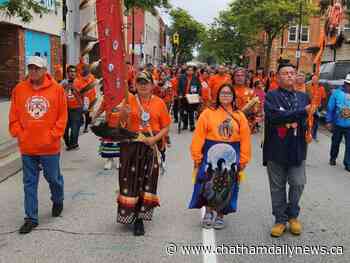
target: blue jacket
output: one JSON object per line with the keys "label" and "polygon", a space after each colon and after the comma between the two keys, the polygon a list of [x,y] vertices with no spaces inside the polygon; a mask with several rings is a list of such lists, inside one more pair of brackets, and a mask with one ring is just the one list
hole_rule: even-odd
{"label": "blue jacket", "polygon": [[[311,103],[308,95],[304,93],[288,91],[280,88],[278,89],[267,93],[266,99],[264,107],[265,113],[265,127],[263,151],[263,164],[265,165],[270,161],[287,166],[298,166],[306,159],[307,147],[305,136],[307,128],[306,119],[307,121],[307,114],[305,107]],[[291,123],[297,123],[298,126],[295,132],[294,129],[285,129],[286,125]],[[294,99],[297,99],[297,108],[292,107],[288,102]]]}
{"label": "blue jacket", "polygon": [[350,94],[345,93],[343,88],[339,88],[339,89],[334,90],[329,100],[327,110],[327,115],[326,119],[327,123],[331,123],[338,126],[345,127],[350,127],[350,119],[345,119],[341,117],[341,111],[345,108],[350,108]]}

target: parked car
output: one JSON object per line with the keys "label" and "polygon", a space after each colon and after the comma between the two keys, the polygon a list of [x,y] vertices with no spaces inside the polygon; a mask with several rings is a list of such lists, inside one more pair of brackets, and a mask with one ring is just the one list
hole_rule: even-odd
{"label": "parked car", "polygon": [[[328,96],[328,99],[333,89],[337,88],[344,85],[344,82],[346,75],[350,73],[350,59],[349,61],[345,61],[329,62],[322,64],[320,70],[320,81],[319,81],[322,86],[324,86]],[[324,109],[321,113],[321,117],[324,118],[326,114],[326,109]],[[311,85],[311,80],[306,83],[308,87],[309,86]]]}

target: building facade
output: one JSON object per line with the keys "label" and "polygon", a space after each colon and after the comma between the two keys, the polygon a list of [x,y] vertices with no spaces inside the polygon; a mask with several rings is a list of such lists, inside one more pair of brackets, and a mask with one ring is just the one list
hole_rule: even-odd
{"label": "building facade", "polygon": [[[48,71],[55,75],[55,69],[57,65],[61,65],[62,61],[61,42],[60,37],[62,29],[62,7],[51,0],[43,0],[42,4],[51,11],[47,14],[39,15],[35,15],[30,23],[23,23],[20,18],[14,17],[10,18],[3,14],[0,14],[0,48],[2,52],[0,52],[0,82],[0,98],[9,98],[13,87],[21,80],[25,79],[26,71],[26,61],[29,56],[37,55],[46,58],[48,65]],[[1,4],[7,1],[0,0]]]}

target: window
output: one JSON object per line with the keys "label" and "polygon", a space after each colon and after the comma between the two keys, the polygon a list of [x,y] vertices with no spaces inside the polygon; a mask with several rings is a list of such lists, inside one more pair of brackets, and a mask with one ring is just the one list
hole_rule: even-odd
{"label": "window", "polygon": [[298,26],[291,26],[289,27],[288,36],[288,41],[291,42],[297,42],[298,36],[297,38],[298,29],[297,31]]}
{"label": "window", "polygon": [[[291,26],[289,27],[288,36],[288,41],[291,42],[297,42],[299,38],[299,27],[295,25],[296,26]],[[304,42],[309,42],[309,27],[307,26],[302,26],[301,29],[301,37],[300,41],[306,43]]]}
{"label": "window", "polygon": [[302,26],[301,33],[301,42],[309,42],[309,27],[307,26]]}

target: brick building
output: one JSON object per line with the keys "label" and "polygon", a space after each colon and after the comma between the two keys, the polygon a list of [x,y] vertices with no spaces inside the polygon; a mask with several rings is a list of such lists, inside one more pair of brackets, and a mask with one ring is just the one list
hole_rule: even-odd
{"label": "brick building", "polygon": [[[29,56],[36,55],[44,57],[48,63],[48,69],[53,75],[55,72],[55,65],[60,65],[62,61],[61,43],[60,39],[62,20],[62,8],[53,1],[46,0],[41,2],[50,10],[50,13],[40,16],[36,14],[31,22],[25,24],[18,18],[9,18],[0,13],[0,46],[1,50],[0,57],[0,98],[10,98],[11,90],[19,81],[24,79],[26,74],[26,60]],[[0,4],[6,1],[0,0]]]}
{"label": "brick building", "polygon": [[[300,47],[301,53],[299,70],[308,73],[313,73],[313,62],[318,50],[321,30],[324,24],[324,18],[318,16],[309,18],[307,25],[302,25],[301,32]],[[299,34],[299,26],[296,24],[291,24],[288,29],[285,30],[281,36],[274,40],[272,48],[270,69],[268,70],[276,71],[280,59],[288,60],[292,63],[296,65],[297,61],[296,55],[297,51]],[[345,41],[341,46],[336,49],[329,47],[326,48],[322,61],[324,62],[344,60],[350,60],[350,45]],[[258,46],[253,50],[248,50],[246,54],[249,64],[249,69],[255,70],[260,67],[264,66],[266,53],[263,46]],[[343,20],[341,32],[349,32],[349,42],[350,40],[350,26],[346,20]],[[265,36],[263,32],[259,38],[265,43]],[[313,4],[319,4],[319,0],[313,0]]]}

